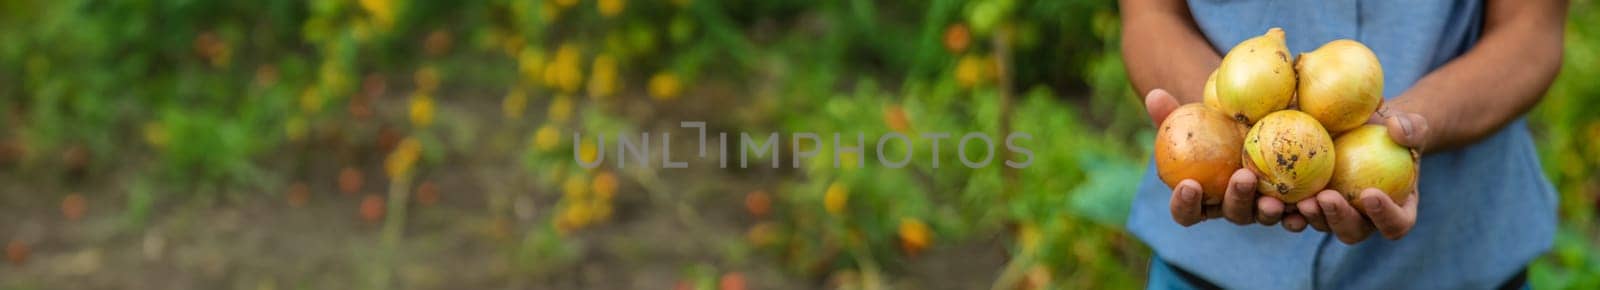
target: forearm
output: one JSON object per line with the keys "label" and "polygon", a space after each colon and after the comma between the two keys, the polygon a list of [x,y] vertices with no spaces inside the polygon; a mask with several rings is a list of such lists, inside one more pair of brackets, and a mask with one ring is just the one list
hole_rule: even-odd
{"label": "forearm", "polygon": [[1183,1],[1123,0],[1121,4],[1123,9],[1122,53],[1130,80],[1138,95],[1142,96],[1151,90],[1159,88],[1169,91],[1183,103],[1200,102],[1203,96],[1201,92],[1207,77],[1220,61],[1220,57],[1200,33]]}
{"label": "forearm", "polygon": [[1560,69],[1565,3],[1559,3],[1559,8],[1526,6],[1508,10],[1504,4],[1523,4],[1501,1],[1500,6],[1490,6],[1491,11],[1499,14],[1487,16],[1484,35],[1470,51],[1424,77],[1390,104],[1393,109],[1422,115],[1430,128],[1424,138],[1427,151],[1455,148],[1476,142],[1496,132],[1532,108],[1540,100]]}

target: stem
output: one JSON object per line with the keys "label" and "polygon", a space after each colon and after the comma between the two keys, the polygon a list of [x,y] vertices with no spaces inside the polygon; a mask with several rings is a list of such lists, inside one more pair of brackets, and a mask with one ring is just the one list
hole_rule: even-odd
{"label": "stem", "polygon": [[[992,55],[995,61],[996,79],[1000,105],[1000,114],[998,114],[999,134],[1001,138],[1005,138],[1011,133],[1012,117],[1014,109],[1013,104],[1012,77],[1011,71],[1010,34],[1011,30],[1008,25],[1001,29],[997,29],[992,38],[994,48]],[[1018,183],[1016,169],[1007,166],[1000,167],[1002,177],[1006,182],[1001,183],[1002,196],[1009,199],[1015,190],[1014,184]],[[1002,163],[1010,159],[1009,150],[999,150],[998,155]]]}

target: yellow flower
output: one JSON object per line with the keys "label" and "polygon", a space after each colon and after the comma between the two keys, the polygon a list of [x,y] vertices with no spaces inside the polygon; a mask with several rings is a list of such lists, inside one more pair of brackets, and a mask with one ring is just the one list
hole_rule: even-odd
{"label": "yellow flower", "polygon": [[374,22],[386,29],[392,26],[395,21],[395,0],[360,0],[358,4],[370,14]]}
{"label": "yellow flower", "polygon": [[992,62],[981,56],[969,55],[961,58],[958,62],[955,74],[956,79],[963,88],[969,88],[974,87],[986,81],[990,78]]}
{"label": "yellow flower", "polygon": [[567,203],[561,210],[561,214],[557,217],[556,226],[559,233],[567,233],[587,226],[590,222],[591,215],[587,207],[579,204],[571,203]]}
{"label": "yellow flower", "polygon": [[526,107],[527,99],[526,93],[521,87],[517,87],[510,90],[504,98],[502,102],[502,113],[505,118],[513,120],[519,120],[523,115]]}
{"label": "yellow flower", "polygon": [[1037,226],[1030,222],[1025,222],[1020,225],[1016,235],[1018,242],[1022,251],[1027,252],[1037,248],[1042,236]]}
{"label": "yellow flower", "polygon": [[417,70],[414,74],[413,77],[419,92],[428,93],[432,93],[439,87],[440,81],[440,75],[436,68],[430,65],[425,65]]}
{"label": "yellow flower", "polygon": [[598,198],[605,200],[611,200],[617,192],[619,184],[616,176],[612,173],[608,171],[602,171],[595,175],[592,184],[593,191]]}
{"label": "yellow flower", "polygon": [[556,126],[550,124],[546,124],[536,131],[534,141],[535,148],[544,152],[551,152],[559,146],[560,138],[560,133]]}
{"label": "yellow flower", "polygon": [[589,79],[588,89],[591,98],[607,97],[613,95],[617,90],[617,63],[609,54],[600,54],[595,57],[591,69],[593,76]]}
{"label": "yellow flower", "polygon": [[656,74],[649,79],[648,90],[651,96],[659,100],[672,100],[677,98],[681,92],[681,85],[676,75],[670,72],[662,72]]}
{"label": "yellow flower", "polygon": [[581,161],[586,163],[593,162],[599,157],[599,152],[594,142],[589,140],[590,139],[585,139],[580,142],[579,150],[578,151]]}
{"label": "yellow flower", "polygon": [[625,9],[625,0],[598,0],[596,4],[600,14],[605,17],[612,17],[620,14]]}
{"label": "yellow flower", "polygon": [[575,202],[589,199],[589,194],[587,186],[586,188],[586,183],[582,176],[578,175],[571,175],[563,182],[563,199],[569,202]]}
{"label": "yellow flower", "polygon": [[398,178],[408,175],[420,157],[421,151],[421,143],[415,137],[407,137],[400,142],[392,153],[385,159],[385,169],[390,178]]}
{"label": "yellow flower", "polygon": [[554,122],[563,123],[571,119],[573,111],[573,103],[570,97],[562,95],[552,99],[551,103],[549,105],[547,114],[549,119]]}
{"label": "yellow flower", "polygon": [[926,224],[915,218],[901,218],[897,233],[899,234],[901,248],[909,255],[914,255],[924,249],[926,249],[931,242],[931,232]]}
{"label": "yellow flower", "polygon": [[538,84],[544,80],[543,76],[545,63],[544,55],[541,51],[526,46],[518,56],[519,70],[525,79],[530,85],[534,85]]}
{"label": "yellow flower", "polygon": [[557,89],[565,93],[571,94],[576,92],[582,84],[583,77],[580,60],[581,52],[578,46],[574,44],[569,43],[560,45],[551,63],[545,67],[544,74],[544,79],[547,86]]}
{"label": "yellow flower", "polygon": [[324,103],[322,96],[315,87],[308,87],[302,91],[299,97],[299,104],[302,111],[307,113],[314,114],[320,112],[321,109]]}
{"label": "yellow flower", "polygon": [[431,96],[420,94],[416,94],[411,99],[409,117],[414,127],[421,128],[429,127],[434,119],[434,102]]}
{"label": "yellow flower", "polygon": [[825,192],[824,201],[824,208],[828,213],[836,215],[842,214],[845,212],[849,196],[848,189],[842,183],[836,182],[830,185]]}

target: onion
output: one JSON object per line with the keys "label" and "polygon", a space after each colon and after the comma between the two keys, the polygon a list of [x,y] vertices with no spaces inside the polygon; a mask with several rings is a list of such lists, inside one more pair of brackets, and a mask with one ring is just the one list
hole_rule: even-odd
{"label": "onion", "polygon": [[1207,81],[1204,85],[1203,90],[1203,102],[1206,106],[1215,110],[1221,110],[1219,102],[1217,99],[1216,90],[1216,84],[1217,72],[1215,69],[1208,77]]}
{"label": "onion", "polygon": [[1155,150],[1155,160],[1159,177],[1170,187],[1176,187],[1181,180],[1192,179],[1200,183],[1206,204],[1220,204],[1232,174],[1243,166],[1241,154],[1244,129],[1241,125],[1219,112],[1200,104],[1187,104],[1173,111],[1161,125],[1156,137]]}
{"label": "onion", "polygon": [[1377,109],[1382,101],[1383,85],[1383,72],[1376,55],[1364,45],[1352,40],[1342,39],[1330,42],[1315,50],[1301,55],[1295,64],[1299,79],[1297,93],[1298,109],[1312,116],[1331,132],[1342,132],[1363,125]]}
{"label": "onion", "polygon": [[1223,59],[1216,73],[1215,93],[1217,94],[1217,106],[1220,111],[1241,123],[1252,124],[1267,114],[1287,108],[1291,103],[1295,91],[1296,73],[1291,64],[1289,52],[1285,44],[1283,29],[1273,27],[1266,34],[1245,40],[1231,49]]}
{"label": "onion", "polygon": [[1294,110],[1283,110],[1266,115],[1250,129],[1244,141],[1245,166],[1258,175],[1258,192],[1289,203],[1298,202],[1321,190],[1328,184],[1333,172],[1336,153],[1331,138],[1320,124],[1308,114]]}
{"label": "onion", "polygon": [[1336,160],[1332,180],[1328,187],[1341,193],[1359,210],[1366,211],[1359,197],[1361,191],[1370,188],[1378,189],[1386,194],[1397,203],[1404,202],[1412,192],[1417,178],[1417,157],[1407,148],[1396,143],[1390,138],[1386,127],[1379,125],[1364,125],[1351,130],[1337,138],[1334,142]]}

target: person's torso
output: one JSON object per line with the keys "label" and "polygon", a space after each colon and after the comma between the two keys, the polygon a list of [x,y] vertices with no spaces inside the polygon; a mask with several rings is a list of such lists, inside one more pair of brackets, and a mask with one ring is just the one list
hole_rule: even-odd
{"label": "person's torso", "polygon": [[[1387,289],[1490,288],[1509,278],[1549,247],[1555,231],[1555,195],[1542,174],[1525,123],[1519,119],[1479,143],[1460,149],[1424,156],[1419,184],[1419,219],[1409,234],[1398,242],[1376,237],[1355,245],[1346,245],[1321,232],[1291,233],[1279,227],[1239,226],[1217,219],[1185,229],[1172,221],[1168,203],[1171,192],[1155,175],[1151,164],[1140,185],[1127,227],[1169,262],[1226,288],[1326,288]],[[1470,49],[1480,33],[1484,7],[1480,1],[1317,1],[1193,0],[1188,2],[1197,24],[1219,54],[1248,38],[1262,34],[1270,27],[1283,27],[1291,53],[1307,52],[1331,40],[1347,38],[1362,42],[1374,50],[1384,69],[1385,98],[1392,98],[1406,91],[1421,77]]]}

